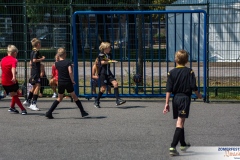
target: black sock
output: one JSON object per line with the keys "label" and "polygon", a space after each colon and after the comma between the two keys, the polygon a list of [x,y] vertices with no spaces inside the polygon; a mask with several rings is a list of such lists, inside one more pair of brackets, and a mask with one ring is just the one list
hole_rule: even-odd
{"label": "black sock", "polygon": [[32,97],[33,99],[33,92],[29,92],[29,94],[27,100],[30,104]]}
{"label": "black sock", "polygon": [[38,95],[33,95],[33,103],[36,104],[38,97]]}
{"label": "black sock", "polygon": [[185,138],[184,129],[183,127],[181,130],[180,142],[181,146],[186,146]]}
{"label": "black sock", "polygon": [[40,93],[43,94],[44,88],[45,87],[41,87],[40,89]]}
{"label": "black sock", "polygon": [[182,129],[177,127],[175,130],[174,137],[173,135],[173,140],[171,144],[172,145],[170,146],[175,148],[176,147],[178,143],[182,132],[181,131]]}
{"label": "black sock", "polygon": [[79,100],[75,101],[75,102],[80,110],[81,112],[85,112],[81,103],[80,100]]}
{"label": "black sock", "polygon": [[52,113],[53,112],[60,102],[56,100],[55,100],[52,105],[48,112],[48,113]]}
{"label": "black sock", "polygon": [[114,91],[116,99],[117,101],[119,98],[119,92],[118,88],[114,88]]}
{"label": "black sock", "polygon": [[98,103],[101,97],[102,97],[103,93],[100,91],[98,94],[97,98],[96,99],[96,100]]}

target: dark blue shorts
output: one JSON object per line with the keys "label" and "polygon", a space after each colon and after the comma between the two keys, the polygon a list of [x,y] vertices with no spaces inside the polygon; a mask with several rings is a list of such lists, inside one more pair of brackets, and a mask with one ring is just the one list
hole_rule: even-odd
{"label": "dark blue shorts", "polygon": [[179,117],[184,118],[188,118],[189,114],[191,99],[191,97],[185,94],[179,93],[175,95],[174,96],[172,102],[173,118],[176,119]]}

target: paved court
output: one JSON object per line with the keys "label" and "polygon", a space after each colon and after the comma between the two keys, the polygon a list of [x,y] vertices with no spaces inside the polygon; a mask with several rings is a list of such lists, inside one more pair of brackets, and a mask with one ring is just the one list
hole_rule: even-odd
{"label": "paved court", "polygon": [[[80,98],[86,110],[89,112],[90,116],[82,119],[79,112],[75,104],[66,99],[58,106],[53,115],[56,119],[50,120],[45,118],[44,115],[52,103],[54,99],[39,99],[38,105],[41,111],[32,111],[28,110],[28,115],[12,114],[7,111],[10,103],[10,99],[6,98],[0,101],[0,140],[1,144],[0,151],[0,160],[97,160],[143,160],[194,159],[198,159],[202,152],[195,152],[190,149],[187,153],[183,154],[180,152],[181,156],[172,158],[168,156],[168,149],[170,145],[175,127],[175,122],[172,118],[172,113],[165,115],[161,114],[164,106],[164,100],[148,99],[129,99],[126,104],[116,108],[114,100],[105,98],[101,103],[102,109],[93,108],[93,100],[87,100]],[[240,146],[240,112],[239,104],[235,103],[204,103],[201,101],[192,102],[190,117],[186,122],[185,130],[186,134],[186,139],[194,146]]]}

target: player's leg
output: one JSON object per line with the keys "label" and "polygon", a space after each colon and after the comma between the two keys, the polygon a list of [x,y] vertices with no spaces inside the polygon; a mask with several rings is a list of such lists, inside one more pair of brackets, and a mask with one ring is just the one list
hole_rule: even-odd
{"label": "player's leg", "polygon": [[33,93],[36,88],[36,83],[34,82],[30,79],[29,82],[32,86],[31,90],[30,90],[27,98],[23,103],[23,105],[27,107],[28,108],[30,108],[30,106],[32,102],[31,102],[33,97]]}
{"label": "player's leg", "polygon": [[68,94],[69,92],[71,96],[76,104],[80,110],[82,118],[83,117],[90,115],[84,110],[84,109],[81,102],[76,95],[73,89],[73,88],[72,84],[71,87],[72,85],[72,89],[70,88],[68,88]]}
{"label": "player's leg", "polygon": [[177,121],[175,131],[173,137],[172,144],[171,142],[171,147],[169,149],[169,154],[172,156],[178,156],[179,154],[179,153],[176,148],[177,144],[178,144],[181,132],[181,128],[177,127],[177,125],[181,119],[179,118],[182,118],[178,116],[178,112],[179,102],[182,102],[179,100],[179,96],[175,95],[172,100],[172,105],[173,119],[177,119]]}
{"label": "player's leg", "polygon": [[52,98],[57,98],[57,90],[56,92],[57,84],[57,80],[54,78],[53,77],[50,81],[49,85],[50,85],[53,91],[53,93]]}
{"label": "player's leg", "polygon": [[49,118],[49,119],[53,119],[54,117],[53,118],[52,113],[56,108],[61,101],[62,101],[64,94],[65,89],[66,89],[64,85],[59,85],[58,88],[58,96],[57,100],[55,100],[48,111],[49,112],[46,112],[45,116]]}
{"label": "player's leg", "polygon": [[105,84],[106,80],[106,75],[102,74],[101,74],[99,78],[100,79],[101,87],[97,97],[95,100],[94,105],[96,108],[101,108],[100,105],[100,99],[105,91],[106,89],[106,82]]}
{"label": "player's leg", "polygon": [[180,140],[179,140],[181,145],[180,148],[180,150],[184,152],[191,146],[189,142],[188,144],[185,140],[185,136],[184,125],[186,118],[188,118],[190,109],[191,97],[187,96],[186,95],[184,99],[185,105],[184,104],[182,108],[179,109],[182,111],[179,111],[179,116],[183,117],[182,118],[182,121],[178,123],[181,123],[177,125],[181,127],[181,131]]}
{"label": "player's leg", "polygon": [[17,92],[19,88],[19,86],[17,82],[16,84],[9,86],[3,88],[7,91],[6,92],[12,97],[11,104],[11,106],[8,111],[16,113],[19,113],[19,111],[14,107],[15,103],[18,105],[22,112],[22,115],[26,115],[27,114],[26,110],[23,106],[18,96]]}
{"label": "player's leg", "polygon": [[68,93],[70,93],[71,96],[76,104],[80,110],[82,117],[88,116],[88,113],[86,112],[85,111],[80,100],[79,100],[74,91],[74,89],[72,83],[70,83],[66,85],[66,89]]}
{"label": "player's leg", "polygon": [[[37,105],[38,94],[41,87],[41,86],[40,82],[37,82],[35,85],[35,89],[33,93],[33,98],[32,103],[29,108],[32,110],[37,111],[39,111],[40,110]],[[40,78],[38,79],[40,80]]]}
{"label": "player's leg", "polygon": [[114,92],[116,99],[116,104],[117,106],[122,104],[126,103],[126,101],[122,99],[119,98],[119,94],[118,83],[114,77],[113,76],[109,76],[109,80],[111,84],[112,84],[114,88]]}
{"label": "player's leg", "polygon": [[92,94],[96,94],[96,88],[98,85],[98,81],[94,79],[92,79],[91,82],[92,90]]}

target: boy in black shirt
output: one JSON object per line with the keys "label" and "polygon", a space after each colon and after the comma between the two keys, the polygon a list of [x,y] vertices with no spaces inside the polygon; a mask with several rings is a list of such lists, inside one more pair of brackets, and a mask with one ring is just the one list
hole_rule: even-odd
{"label": "boy in black shirt", "polygon": [[101,108],[99,104],[100,104],[99,100],[105,91],[107,86],[112,84],[114,88],[114,91],[116,99],[116,105],[120,105],[125,103],[126,101],[119,98],[118,83],[114,77],[114,76],[110,70],[110,63],[117,62],[113,60],[111,60],[111,56],[110,51],[111,51],[111,47],[110,43],[106,42],[102,42],[100,46],[99,45],[100,54],[98,55],[99,61],[100,66],[98,67],[99,69],[98,74],[99,72],[99,77],[101,84],[101,88],[97,98],[96,99],[94,105],[97,108]]}
{"label": "boy in black shirt", "polygon": [[65,90],[67,90],[67,91],[72,97],[80,110],[82,117],[88,116],[88,113],[84,111],[83,107],[80,101],[76,95],[74,91],[73,85],[75,84],[73,77],[72,64],[69,60],[66,60],[66,52],[64,48],[59,48],[57,52],[57,53],[59,57],[59,61],[55,62],[56,69],[58,70],[58,96],[57,100],[54,101],[51,107],[47,113],[46,111],[46,117],[50,118],[48,119],[53,119],[52,113],[60,102],[62,101]]}
{"label": "boy in black shirt", "polygon": [[198,98],[202,99],[202,95],[198,92],[198,89],[196,85],[196,80],[195,75],[192,69],[185,66],[188,61],[188,53],[184,50],[180,50],[175,53],[175,61],[177,65],[176,68],[172,69],[168,74],[166,89],[166,103],[163,112],[165,114],[170,111],[169,105],[170,93],[174,94],[174,96],[172,100],[173,118],[177,119],[176,128],[172,143],[171,144],[171,148],[169,148],[170,154],[172,156],[176,156],[180,154],[176,151],[176,147],[179,141],[180,141],[181,145],[180,150],[182,151],[186,151],[190,146],[190,144],[186,144],[185,140],[184,131],[184,126],[185,118],[188,118],[190,106],[192,91],[194,91]]}
{"label": "boy in black shirt", "polygon": [[[30,57],[31,72],[31,76],[29,80],[29,82],[33,87],[31,91],[29,93],[27,100],[23,102],[23,104],[32,110],[38,111],[39,109],[36,104],[38,97],[38,93],[41,87],[40,78],[41,68],[41,64],[40,64],[45,58],[45,57],[40,55],[39,50],[41,47],[41,42],[37,38],[33,38],[31,41],[33,48]],[[31,102],[32,98],[34,100]]]}

